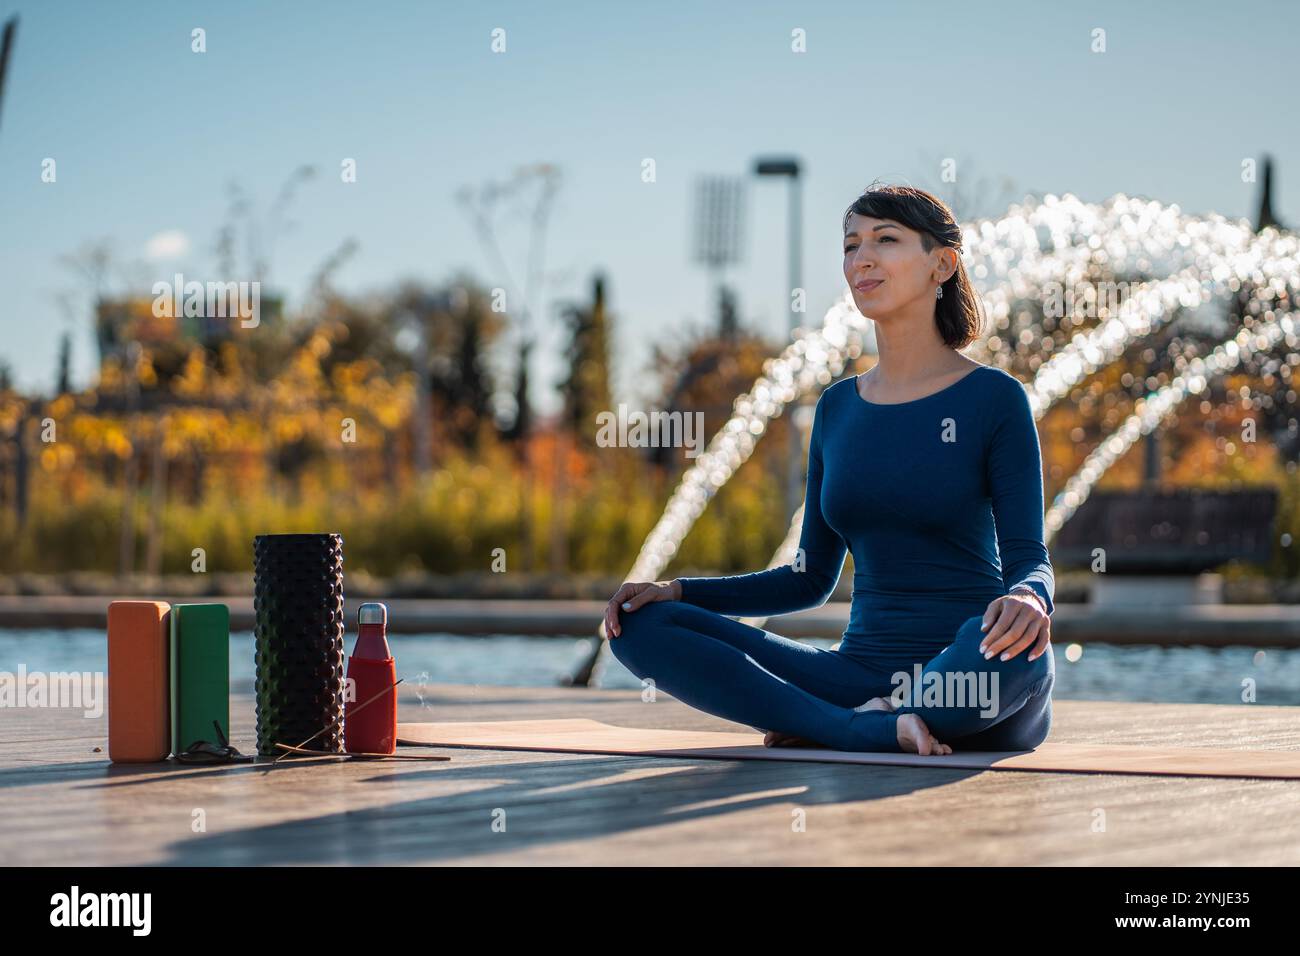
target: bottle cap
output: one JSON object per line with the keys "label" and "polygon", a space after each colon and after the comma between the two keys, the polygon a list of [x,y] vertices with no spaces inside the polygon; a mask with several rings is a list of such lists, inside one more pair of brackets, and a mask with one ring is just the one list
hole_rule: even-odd
{"label": "bottle cap", "polygon": [[358,613],[358,625],[386,625],[387,615],[387,607],[382,603],[365,603],[360,606]]}

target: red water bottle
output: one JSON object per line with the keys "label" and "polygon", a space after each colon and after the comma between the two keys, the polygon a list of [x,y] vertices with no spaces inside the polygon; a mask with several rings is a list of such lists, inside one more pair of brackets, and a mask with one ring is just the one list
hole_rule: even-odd
{"label": "red water bottle", "polygon": [[344,730],[346,751],[353,753],[394,754],[396,745],[397,703],[395,665],[386,637],[387,607],[381,603],[365,603],[360,606],[358,613],[358,638],[348,662],[347,675],[350,693],[345,702]]}

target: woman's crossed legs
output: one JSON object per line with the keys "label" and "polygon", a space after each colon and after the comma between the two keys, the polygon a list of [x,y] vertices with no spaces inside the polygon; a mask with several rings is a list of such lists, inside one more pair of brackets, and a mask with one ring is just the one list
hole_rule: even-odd
{"label": "woman's crossed legs", "polygon": [[[842,750],[903,752],[896,735],[899,715],[917,713],[937,739],[957,750],[1030,750],[1046,738],[1051,719],[1050,694],[1055,675],[1051,650],[1029,663],[1026,651],[1008,661],[986,660],[978,653],[980,617],[970,618],[960,628],[953,643],[922,668],[919,697],[894,710],[853,710],[873,697],[889,697],[896,689],[890,675],[836,650],[822,649],[776,635],[681,601],[657,601],[620,615],[621,635],[610,640],[611,653],[635,675],[694,708],[761,730],[776,730]],[[935,681],[944,692],[935,697]]]}

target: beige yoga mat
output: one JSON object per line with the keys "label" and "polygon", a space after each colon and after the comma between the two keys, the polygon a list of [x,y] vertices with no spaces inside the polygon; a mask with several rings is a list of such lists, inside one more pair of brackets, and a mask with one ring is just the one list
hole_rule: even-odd
{"label": "beige yoga mat", "polygon": [[1273,751],[1159,747],[1132,745],[1047,743],[1030,752],[957,752],[942,756],[921,756],[913,754],[836,751],[818,748],[767,748],[757,732],[706,732],[620,727],[585,718],[479,722],[398,723],[398,745],[464,747],[468,748],[714,759],[747,759],[844,763],[960,769],[1292,779],[1300,779],[1300,751]]}

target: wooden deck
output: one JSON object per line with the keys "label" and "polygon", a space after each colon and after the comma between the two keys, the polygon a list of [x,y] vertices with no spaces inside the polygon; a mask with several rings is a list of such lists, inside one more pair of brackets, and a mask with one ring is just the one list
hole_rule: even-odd
{"label": "wooden deck", "polygon": [[[17,708],[0,711],[0,865],[467,864],[1059,865],[1294,865],[1300,862],[1300,782],[944,770],[758,761],[690,760],[455,749],[401,751],[449,753],[450,762],[313,762],[269,768],[265,763],[206,767],[170,764],[117,766],[106,759],[106,718],[88,719],[75,710]],[[1300,750],[1300,708],[1057,701],[1051,740]],[[735,730],[749,729],[695,711],[663,694],[644,704],[636,691],[436,685],[403,695],[399,720],[491,720],[581,716],[629,726]],[[233,744],[246,754],[255,751],[253,698],[232,695]],[[196,808],[206,812],[206,832],[191,831]],[[504,811],[505,833],[492,828]],[[1105,832],[1095,832],[1104,810]]]}

